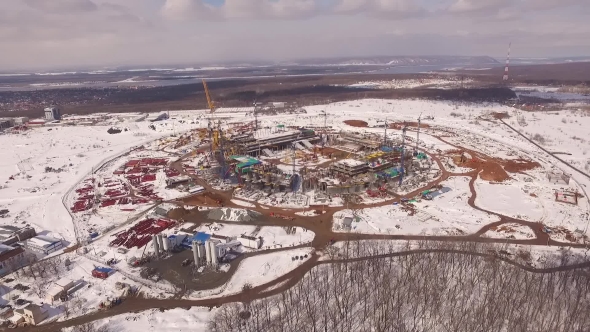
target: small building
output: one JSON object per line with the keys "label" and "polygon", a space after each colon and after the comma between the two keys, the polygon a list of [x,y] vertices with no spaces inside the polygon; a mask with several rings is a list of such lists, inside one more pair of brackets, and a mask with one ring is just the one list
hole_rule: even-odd
{"label": "small building", "polygon": [[44,109],[45,120],[50,121],[61,120],[61,113],[58,107],[49,107]]}
{"label": "small building", "polygon": [[25,265],[26,262],[25,257],[25,250],[20,247],[13,247],[2,244],[0,244],[0,276],[3,276]]}
{"label": "small building", "polygon": [[547,177],[550,183],[557,184],[569,185],[570,180],[571,176],[563,172],[559,171],[551,171],[547,173]]}
{"label": "small building", "polygon": [[250,236],[242,235],[236,239],[245,247],[251,248],[254,249],[259,249],[262,243],[260,238]]}
{"label": "small building", "polygon": [[26,124],[29,120],[29,118],[27,117],[18,117],[14,118],[15,125],[22,125]]}
{"label": "small building", "polygon": [[54,238],[48,236],[40,235],[32,238],[26,241],[25,245],[28,249],[46,254],[50,254],[63,248],[63,243],[61,239]]}
{"label": "small building", "polygon": [[76,283],[72,279],[68,278],[63,278],[53,283],[55,284],[47,291],[46,296],[46,301],[50,303],[58,299],[67,294],[67,293]]}
{"label": "small building", "polygon": [[15,122],[13,118],[0,118],[0,130],[11,128],[15,125]]}
{"label": "small building", "polygon": [[32,303],[21,309],[16,309],[15,312],[16,314],[21,316],[25,322],[31,325],[37,325],[43,321],[47,318],[49,314],[47,306],[39,306]]}
{"label": "small building", "polygon": [[99,278],[102,279],[107,279],[109,276],[113,271],[112,269],[103,267],[96,267],[91,273],[93,277]]}
{"label": "small building", "polygon": [[191,177],[187,176],[176,176],[178,177],[173,177],[166,179],[167,188],[171,188],[178,185],[187,183],[191,181],[192,179]]}

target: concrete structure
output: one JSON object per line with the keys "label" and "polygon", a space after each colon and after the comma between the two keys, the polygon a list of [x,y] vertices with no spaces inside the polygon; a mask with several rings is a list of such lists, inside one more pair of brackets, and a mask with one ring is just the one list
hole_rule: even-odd
{"label": "concrete structure", "polygon": [[61,239],[53,238],[48,236],[40,235],[32,238],[26,241],[25,245],[28,249],[46,254],[50,254],[63,248],[63,243]]}
{"label": "concrete structure", "polygon": [[25,255],[25,251],[22,247],[17,247],[17,248],[1,244],[0,245],[0,276],[3,276],[25,265],[26,264]]}
{"label": "concrete structure", "polygon": [[21,316],[25,322],[31,325],[37,325],[46,319],[49,314],[48,309],[45,305],[41,307],[32,303],[21,309],[16,309],[15,312],[16,314]]}
{"label": "concrete structure", "polygon": [[332,164],[331,168],[334,172],[351,177],[354,176],[366,173],[369,169],[367,164],[364,162],[352,159],[344,159],[333,164]]}
{"label": "concrete structure", "polygon": [[305,129],[291,129],[277,128],[269,129],[267,128],[258,130],[252,134],[246,135],[236,136],[233,141],[243,146],[244,148],[244,152],[249,155],[261,155],[264,149],[281,149],[290,148],[293,143],[305,140],[309,142],[314,142],[320,140],[313,130]]}
{"label": "concrete structure", "polygon": [[569,185],[570,180],[571,176],[563,172],[559,171],[551,171],[547,173],[547,177],[549,181],[550,182],[554,184],[560,184]]}
{"label": "concrete structure", "polygon": [[53,107],[49,107],[44,109],[45,119],[48,121],[61,120],[61,113],[59,109],[60,108]]}

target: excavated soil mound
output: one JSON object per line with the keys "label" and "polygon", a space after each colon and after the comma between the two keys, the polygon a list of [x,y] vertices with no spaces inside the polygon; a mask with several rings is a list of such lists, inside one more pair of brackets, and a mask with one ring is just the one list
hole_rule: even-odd
{"label": "excavated soil mound", "polygon": [[493,162],[483,162],[483,169],[480,175],[481,179],[492,182],[502,182],[510,179],[510,178],[504,169],[500,164]]}
{"label": "excavated soil mound", "polygon": [[368,127],[368,123],[364,121],[360,120],[347,120],[343,122],[346,124],[355,127]]}
{"label": "excavated soil mound", "polygon": [[169,218],[178,220],[183,218],[189,214],[190,213],[189,210],[184,209],[186,208],[179,207],[168,212],[168,216]]}
{"label": "excavated soil mound", "polygon": [[542,166],[537,162],[535,162],[522,159],[519,159],[515,160],[507,160],[503,162],[504,168],[507,172],[514,173],[522,172],[530,170]]}
{"label": "excavated soil mound", "polygon": [[[418,123],[416,122],[404,122],[406,123],[400,122],[396,122],[398,123],[391,123],[389,126],[390,129],[402,129],[405,123],[409,128],[410,127],[418,128]],[[420,128],[430,128],[430,126],[429,125],[424,123],[420,123]]]}

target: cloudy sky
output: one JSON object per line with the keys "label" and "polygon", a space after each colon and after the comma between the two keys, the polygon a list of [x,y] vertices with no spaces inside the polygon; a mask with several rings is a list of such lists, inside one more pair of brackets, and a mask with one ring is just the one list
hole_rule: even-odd
{"label": "cloudy sky", "polygon": [[488,55],[503,58],[509,41],[513,41],[513,57],[590,56],[590,0],[0,0],[0,70],[97,67],[127,65],[150,65],[216,63],[245,60],[286,60],[325,57],[379,55]]}

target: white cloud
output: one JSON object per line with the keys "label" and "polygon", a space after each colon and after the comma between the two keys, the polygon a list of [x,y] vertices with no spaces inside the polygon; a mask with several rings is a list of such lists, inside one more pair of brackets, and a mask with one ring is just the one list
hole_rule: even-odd
{"label": "white cloud", "polygon": [[449,8],[449,12],[460,13],[486,12],[497,12],[500,8],[508,6],[513,2],[518,0],[456,0]]}
{"label": "white cloud", "polygon": [[85,12],[92,11],[96,10],[98,8],[96,4],[89,0],[23,0],[24,3],[33,8],[39,10],[46,12],[57,13]]}

